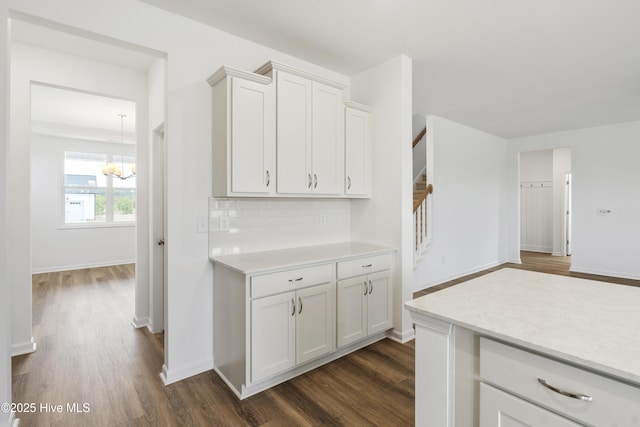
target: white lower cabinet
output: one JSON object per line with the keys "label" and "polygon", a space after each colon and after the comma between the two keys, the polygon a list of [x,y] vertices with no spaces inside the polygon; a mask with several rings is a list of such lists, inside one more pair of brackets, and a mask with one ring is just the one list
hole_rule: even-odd
{"label": "white lower cabinet", "polygon": [[297,365],[335,351],[335,286],[333,282],[315,286],[296,291],[251,300],[251,381],[256,382],[287,370]]}
{"label": "white lower cabinet", "polygon": [[547,427],[578,427],[580,425],[540,407],[481,382],[480,387],[480,427],[522,427],[526,426]]}
{"label": "white lower cabinet", "polygon": [[[318,264],[312,263],[294,268],[243,271],[216,261],[214,269],[214,368],[240,399],[250,396],[386,337],[385,331],[391,328],[391,251],[382,255],[360,257],[338,258]],[[248,264],[263,263],[265,258],[257,255]],[[344,279],[338,286],[337,279],[346,275],[355,277]],[[278,251],[278,256],[283,256],[283,251]]]}
{"label": "white lower cabinet", "polygon": [[390,269],[390,256],[364,258],[338,264],[338,278],[343,274],[348,274],[358,268],[365,270],[383,270],[338,281],[337,309],[337,332],[338,336],[337,343],[339,348],[369,336],[389,329],[392,325],[392,295]]}

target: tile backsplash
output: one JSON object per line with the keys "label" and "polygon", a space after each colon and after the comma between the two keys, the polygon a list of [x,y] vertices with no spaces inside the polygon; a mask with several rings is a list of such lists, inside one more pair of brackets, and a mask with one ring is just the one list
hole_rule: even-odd
{"label": "tile backsplash", "polygon": [[335,243],[350,240],[350,200],[300,199],[282,199],[274,200],[209,198],[209,250],[210,256],[280,249],[310,245]]}

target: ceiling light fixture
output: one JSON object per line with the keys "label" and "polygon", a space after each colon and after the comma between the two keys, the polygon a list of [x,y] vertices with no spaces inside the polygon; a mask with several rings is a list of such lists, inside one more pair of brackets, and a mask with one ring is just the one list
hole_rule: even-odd
{"label": "ceiling light fixture", "polygon": [[[121,165],[117,166],[117,165],[111,162],[103,165],[101,169],[103,174],[106,176],[110,176],[125,180],[132,177],[136,175],[136,167],[135,163],[131,165],[131,172],[128,176],[124,176],[124,155],[121,155]],[[121,136],[120,141],[124,146],[123,133],[123,122],[126,115],[124,114],[119,114],[121,121]]]}

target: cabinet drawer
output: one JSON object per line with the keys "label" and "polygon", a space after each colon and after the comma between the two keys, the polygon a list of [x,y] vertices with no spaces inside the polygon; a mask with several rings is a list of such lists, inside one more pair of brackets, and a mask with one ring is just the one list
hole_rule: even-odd
{"label": "cabinet drawer", "polygon": [[391,268],[392,260],[392,254],[384,254],[381,255],[366,257],[340,262],[337,264],[338,272],[338,280],[353,277],[378,271],[387,270]]}
{"label": "cabinet drawer", "polygon": [[330,282],[334,280],[334,264],[326,264],[317,266],[295,269],[255,276],[251,277],[251,298],[266,296],[314,285]]}
{"label": "cabinet drawer", "polygon": [[[561,414],[586,424],[596,426],[640,426],[640,388],[616,381],[596,373],[491,340],[480,338],[480,374],[483,380]],[[563,395],[559,391],[565,391],[577,395],[590,396],[589,401]],[[540,381],[546,381],[547,388]],[[558,391],[554,391],[549,387],[555,387]]]}

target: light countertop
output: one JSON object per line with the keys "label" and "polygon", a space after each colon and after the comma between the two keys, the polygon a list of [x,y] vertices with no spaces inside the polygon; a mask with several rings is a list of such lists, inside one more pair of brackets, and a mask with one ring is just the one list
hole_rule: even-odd
{"label": "light countertop", "polygon": [[214,256],[209,257],[212,262],[222,264],[227,267],[245,274],[254,274],[286,269],[313,264],[317,264],[351,258],[388,253],[395,250],[391,247],[355,242],[343,242],[343,243],[309,246],[294,248],[228,255]]}
{"label": "light countertop", "polygon": [[506,268],[407,302],[404,307],[418,315],[425,315],[464,327],[481,334],[506,341],[633,382],[640,385],[640,287],[626,286],[596,281]]}

